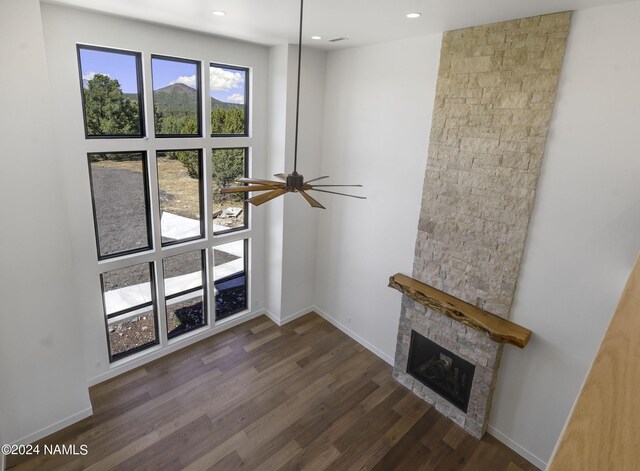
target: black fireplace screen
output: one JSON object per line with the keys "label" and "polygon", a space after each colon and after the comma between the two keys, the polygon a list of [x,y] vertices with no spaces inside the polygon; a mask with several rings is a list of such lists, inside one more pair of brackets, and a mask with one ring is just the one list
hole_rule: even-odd
{"label": "black fireplace screen", "polygon": [[407,373],[446,399],[466,414],[474,374],[475,366],[432,341],[412,330]]}

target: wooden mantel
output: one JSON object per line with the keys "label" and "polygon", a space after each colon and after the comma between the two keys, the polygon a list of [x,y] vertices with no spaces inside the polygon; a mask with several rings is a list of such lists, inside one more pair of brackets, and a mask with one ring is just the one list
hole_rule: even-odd
{"label": "wooden mantel", "polygon": [[399,273],[390,277],[389,282],[389,287],[396,289],[410,298],[429,308],[477,330],[487,332],[492,340],[502,343],[508,343],[524,349],[530,338],[531,331],[519,325],[470,304],[417,280]]}

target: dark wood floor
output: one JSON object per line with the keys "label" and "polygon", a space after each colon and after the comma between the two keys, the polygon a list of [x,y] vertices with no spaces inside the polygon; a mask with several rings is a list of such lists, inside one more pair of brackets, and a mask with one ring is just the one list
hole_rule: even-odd
{"label": "dark wood floor", "polygon": [[391,378],[391,367],[317,315],[309,314],[280,328],[265,317],[260,317],[95,387],[90,392],[95,415],[43,440],[41,444],[66,444],[87,445],[87,456],[38,456],[24,462],[10,457],[8,464],[12,469],[121,470],[143,469],[156,470],[319,470],[368,469],[383,470],[493,470],[524,471],[537,469],[488,434],[479,442],[415,396]]}

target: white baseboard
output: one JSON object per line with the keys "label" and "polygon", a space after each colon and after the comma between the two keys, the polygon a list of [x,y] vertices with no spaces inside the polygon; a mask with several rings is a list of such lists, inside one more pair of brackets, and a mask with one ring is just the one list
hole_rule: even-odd
{"label": "white baseboard", "polygon": [[[88,408],[52,424],[41,429],[18,440],[12,443],[18,445],[25,445],[33,443],[79,421],[91,416],[93,414],[92,407]],[[4,470],[4,466],[0,469]]]}
{"label": "white baseboard", "polygon": [[294,320],[312,312],[316,309],[314,306],[311,306],[306,308],[283,318],[280,325],[284,325]]}
{"label": "white baseboard", "polygon": [[281,324],[280,319],[279,319],[272,313],[266,309],[264,309],[264,314],[272,321],[276,324],[276,325],[281,326]]}
{"label": "white baseboard", "polygon": [[311,309],[317,313],[322,317],[360,344],[379,357],[392,366],[394,366],[394,359],[386,354],[350,329],[332,316],[316,306],[313,306]]}
{"label": "white baseboard", "polygon": [[488,433],[521,456],[526,459],[540,469],[545,470],[547,466],[547,463],[539,458],[529,451],[505,435],[501,432],[490,425],[488,427]]}
{"label": "white baseboard", "polygon": [[264,309],[264,314],[272,320],[272,321],[279,326],[282,326],[296,319],[315,311],[315,306],[311,306],[297,312],[284,317],[280,319],[275,315],[266,309]]}

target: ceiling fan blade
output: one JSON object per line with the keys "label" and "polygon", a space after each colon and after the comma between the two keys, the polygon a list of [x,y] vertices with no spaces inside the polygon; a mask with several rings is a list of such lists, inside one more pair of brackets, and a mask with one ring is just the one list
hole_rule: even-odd
{"label": "ceiling fan blade", "polygon": [[299,189],[298,191],[312,207],[324,209],[326,209],[325,207],[312,197],[309,195],[303,190]]}
{"label": "ceiling fan blade", "polygon": [[218,191],[221,193],[237,193],[257,191],[264,191],[273,190],[277,187],[270,185],[259,185],[255,185],[245,186],[235,186],[222,188]]}
{"label": "ceiling fan blade", "polygon": [[274,176],[283,180],[284,181],[288,180],[287,179],[287,174],[283,173],[277,173],[279,174],[274,174]]}
{"label": "ceiling fan blade", "polygon": [[279,188],[272,191],[255,196],[251,198],[247,199],[248,202],[256,206],[258,206],[286,193],[287,189]]}
{"label": "ceiling fan blade", "polygon": [[276,186],[281,185],[281,182],[269,180],[252,178],[240,178],[235,181],[237,181],[243,183],[253,183],[271,185]]}
{"label": "ceiling fan blade", "polygon": [[353,195],[346,194],[332,191],[317,189],[312,187],[311,190],[327,193],[345,196],[361,199],[366,199],[366,197]]}
{"label": "ceiling fan blade", "polygon": [[306,184],[323,179],[329,178],[329,176],[322,176],[309,180],[305,181]]}
{"label": "ceiling fan blade", "polygon": [[323,184],[319,185],[310,185],[315,188],[316,187],[363,187],[363,185],[359,184],[342,185],[336,184]]}

